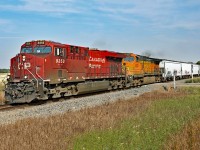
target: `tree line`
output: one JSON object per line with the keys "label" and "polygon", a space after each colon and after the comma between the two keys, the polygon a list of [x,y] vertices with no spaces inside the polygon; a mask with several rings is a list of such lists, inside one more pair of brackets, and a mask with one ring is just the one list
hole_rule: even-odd
{"label": "tree line", "polygon": [[0,73],[9,73],[11,71],[8,69],[0,69]]}

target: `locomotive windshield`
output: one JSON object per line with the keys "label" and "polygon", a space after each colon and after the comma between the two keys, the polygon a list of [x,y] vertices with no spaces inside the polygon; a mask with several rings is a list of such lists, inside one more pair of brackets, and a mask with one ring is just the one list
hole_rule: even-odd
{"label": "locomotive windshield", "polygon": [[125,60],[123,61],[129,61],[130,62],[134,61],[134,57],[127,57],[123,59]]}
{"label": "locomotive windshield", "polygon": [[21,53],[32,53],[32,48],[22,48]]}
{"label": "locomotive windshield", "polygon": [[52,50],[51,47],[35,47],[34,49],[34,53],[39,53],[46,54],[51,53]]}
{"label": "locomotive windshield", "polygon": [[27,47],[29,48],[26,47],[21,49],[21,53],[34,53],[41,54],[39,53],[46,54],[51,53],[52,50],[51,47],[41,47],[37,46],[39,47],[35,47],[33,51],[32,47]]}

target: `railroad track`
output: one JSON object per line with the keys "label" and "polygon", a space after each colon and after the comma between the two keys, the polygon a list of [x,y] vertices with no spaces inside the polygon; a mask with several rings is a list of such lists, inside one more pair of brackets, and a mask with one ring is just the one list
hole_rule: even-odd
{"label": "railroad track", "polygon": [[18,109],[24,109],[32,107],[36,107],[40,105],[43,105],[56,102],[61,101],[67,100],[68,99],[60,98],[58,99],[51,99],[43,101],[40,101],[32,102],[28,104],[29,103],[22,104],[18,104],[10,105],[8,104],[0,105],[0,112],[6,111],[10,111]]}
{"label": "railroad track", "polygon": [[10,105],[0,105],[0,112],[3,111],[5,111],[10,110],[14,108],[14,106]]}
{"label": "railroad track", "polygon": [[41,105],[45,105],[51,103],[59,102],[69,100],[78,98],[91,96],[94,95],[102,94],[107,93],[114,92],[122,90],[123,89],[117,89],[119,90],[106,91],[102,91],[98,92],[90,93],[79,95],[72,96],[63,98],[62,96],[62,98],[54,99],[50,99],[43,101],[35,101],[28,104],[27,103],[25,104],[18,104],[10,105],[8,104],[0,105],[0,112],[6,111],[10,111],[18,109],[23,109],[27,108],[34,107]]}
{"label": "railroad track", "polygon": [[30,107],[32,106],[27,104],[17,105],[8,105],[4,104],[6,105],[0,105],[0,112],[9,111],[11,111],[17,109],[24,109],[28,107]]}

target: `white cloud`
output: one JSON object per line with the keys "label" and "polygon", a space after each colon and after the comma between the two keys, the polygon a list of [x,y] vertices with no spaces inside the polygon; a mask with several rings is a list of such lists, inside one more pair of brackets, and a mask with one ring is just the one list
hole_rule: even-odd
{"label": "white cloud", "polygon": [[187,9],[190,9],[195,6],[199,6],[200,2],[193,0],[188,1],[172,0],[158,0],[154,1],[150,0],[124,0],[126,1],[118,0],[92,0],[85,2],[81,0],[17,0],[20,2],[17,4],[12,4],[0,5],[0,10],[31,12],[42,13],[46,15],[50,15],[54,17],[59,17],[71,13],[75,13],[83,15],[86,17],[95,17],[93,18],[103,17],[110,18],[118,23],[138,26],[145,25],[155,28],[166,28],[172,29],[181,28],[189,30],[199,28],[197,20],[200,20],[199,14],[200,12],[199,10],[194,10],[194,12],[186,13]]}
{"label": "white cloud", "polygon": [[160,28],[167,27],[171,29],[174,28],[179,28],[191,30],[192,29],[199,29],[199,23],[196,21],[200,19],[199,15],[200,11],[198,10],[193,10],[188,12],[188,9],[190,9],[193,7],[199,6],[200,2],[195,1],[195,0],[188,1],[182,2],[184,1],[174,0],[159,0],[155,1],[149,0],[128,0],[124,1],[118,0],[109,0],[111,1],[103,0],[97,0],[95,1],[99,4],[98,5],[97,9],[102,12],[107,13],[108,13],[110,17],[114,19],[119,18],[124,18],[122,19],[127,20],[131,23],[132,21],[137,22],[139,22],[139,25],[144,24],[148,24],[149,27],[153,27]]}
{"label": "white cloud", "polygon": [[9,20],[1,19],[0,20],[0,25],[5,25],[9,23],[11,22]]}
{"label": "white cloud", "polygon": [[0,36],[0,39],[17,39],[22,38],[24,37],[18,36]]}
{"label": "white cloud", "polygon": [[21,3],[16,5],[9,4],[5,5],[0,5],[0,9],[2,10],[19,11],[26,11],[35,12],[52,13],[76,13],[80,12],[82,8],[79,7],[75,5],[76,0],[20,0]]}
{"label": "white cloud", "polygon": [[195,30],[200,30],[200,21],[189,21],[191,22],[187,21],[176,21],[178,22],[169,23],[171,24],[161,25],[162,28],[169,29],[180,29]]}
{"label": "white cloud", "polygon": [[169,18],[173,13],[175,5],[174,6],[173,0],[165,0],[152,2],[152,0],[142,0],[144,1],[138,0],[134,0],[122,1],[116,0],[114,1],[96,0],[97,4],[98,4],[96,8],[98,10],[102,12],[103,13],[109,14],[108,16],[115,20],[117,19],[122,20],[120,19],[126,20],[126,24],[128,22],[131,24],[139,25],[148,23],[146,24],[150,25],[156,22],[166,22],[165,18],[166,19],[170,19]]}
{"label": "white cloud", "polygon": [[128,1],[121,1],[123,2],[117,1],[104,1],[106,0],[101,1],[99,0],[98,2],[100,7],[98,8],[103,11],[107,11],[112,13],[116,13],[133,14],[137,14],[149,16],[150,15],[160,13],[164,13],[159,11],[161,10],[163,11],[171,9],[173,5],[173,1],[172,0],[168,0],[164,1],[165,0],[152,2],[152,0],[146,0],[140,1],[142,0]]}

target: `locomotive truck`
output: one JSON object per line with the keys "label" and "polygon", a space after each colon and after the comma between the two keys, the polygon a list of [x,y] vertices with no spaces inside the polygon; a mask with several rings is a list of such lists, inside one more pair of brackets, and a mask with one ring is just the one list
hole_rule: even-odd
{"label": "locomotive truck", "polygon": [[10,76],[6,85],[5,94],[6,103],[10,104],[19,103],[29,103],[36,100],[44,100],[70,96],[101,91],[125,88],[136,86],[147,83],[159,82],[162,77],[159,67],[160,59],[155,59],[133,54],[121,53],[105,50],[91,49],[87,47],[78,46],[43,40],[39,40],[37,41],[32,41],[24,43],[21,47],[20,53],[11,59],[10,64]]}

